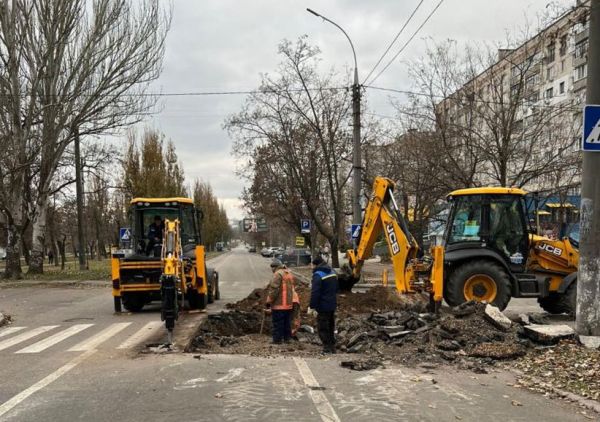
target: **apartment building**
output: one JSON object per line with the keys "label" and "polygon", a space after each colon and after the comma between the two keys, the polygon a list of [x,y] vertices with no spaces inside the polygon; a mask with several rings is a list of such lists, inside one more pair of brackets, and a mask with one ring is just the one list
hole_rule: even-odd
{"label": "apartment building", "polygon": [[554,195],[577,195],[580,178],[580,146],[582,111],[584,103],[587,74],[588,19],[589,1],[578,1],[573,8],[516,48],[499,50],[496,61],[471,79],[453,94],[439,103],[436,108],[446,129],[450,127],[457,138],[476,135],[483,144],[480,150],[489,148],[488,161],[483,163],[479,184],[519,185],[531,190],[547,191]]}

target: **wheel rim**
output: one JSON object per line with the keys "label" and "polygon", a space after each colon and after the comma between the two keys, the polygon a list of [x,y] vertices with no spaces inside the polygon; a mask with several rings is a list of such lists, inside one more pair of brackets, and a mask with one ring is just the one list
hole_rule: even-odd
{"label": "wheel rim", "polygon": [[467,279],[464,286],[464,296],[467,301],[473,300],[481,302],[484,301],[490,303],[494,301],[497,295],[497,286],[493,278],[484,274],[476,274]]}

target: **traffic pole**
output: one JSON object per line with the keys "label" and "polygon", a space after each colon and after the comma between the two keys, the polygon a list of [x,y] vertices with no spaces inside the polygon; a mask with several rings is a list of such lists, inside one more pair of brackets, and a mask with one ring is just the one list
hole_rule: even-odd
{"label": "traffic pole", "polygon": [[81,271],[86,270],[85,238],[83,222],[83,197],[84,193],[83,188],[82,165],[80,150],[80,138],[78,128],[76,128],[75,131],[74,147],[76,184],[76,198],[77,220],[78,250],[78,254],[79,268]]}
{"label": "traffic pole", "polygon": [[[600,336],[600,152],[590,151],[583,151],[583,164],[580,217],[580,255],[578,271],[576,321],[577,332],[581,335],[590,336]],[[588,48],[586,103],[600,105],[600,0],[591,0]]]}

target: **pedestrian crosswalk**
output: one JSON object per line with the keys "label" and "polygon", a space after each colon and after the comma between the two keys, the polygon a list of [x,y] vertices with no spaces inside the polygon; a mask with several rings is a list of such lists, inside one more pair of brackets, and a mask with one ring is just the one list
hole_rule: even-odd
{"label": "pedestrian crosswalk", "polygon": [[41,353],[47,351],[58,350],[70,352],[79,352],[102,348],[114,348],[122,350],[132,349],[155,335],[159,335],[162,325],[161,321],[152,321],[142,325],[131,322],[123,322],[107,324],[76,324],[68,326],[54,325],[46,325],[37,327],[13,326],[0,329],[0,352],[25,355]]}

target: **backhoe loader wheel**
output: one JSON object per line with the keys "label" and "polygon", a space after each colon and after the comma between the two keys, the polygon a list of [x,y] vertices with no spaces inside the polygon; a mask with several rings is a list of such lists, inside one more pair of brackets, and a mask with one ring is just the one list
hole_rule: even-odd
{"label": "backhoe loader wheel", "polygon": [[538,304],[547,312],[551,314],[562,314],[564,313],[573,316],[575,315],[576,305],[576,294],[577,296],[576,282],[573,282],[567,289],[565,293],[550,292],[550,296],[538,298]]}
{"label": "backhoe loader wheel", "polygon": [[213,275],[211,274],[209,277],[210,280],[208,284],[207,300],[208,304],[212,304],[214,302],[215,290],[215,280]]}
{"label": "backhoe loader wheel", "polygon": [[501,310],[505,309],[511,297],[511,287],[508,275],[504,269],[499,265],[493,262],[484,260],[477,260],[462,264],[451,273],[445,287],[445,300],[452,306],[457,306],[465,302],[472,300],[489,303],[497,307]]}
{"label": "backhoe loader wheel", "polygon": [[146,298],[144,294],[136,293],[127,293],[122,295],[122,302],[125,309],[131,312],[140,312],[144,306],[146,302]]}
{"label": "backhoe loader wheel", "polygon": [[219,281],[218,275],[219,274],[215,273],[215,294],[214,299],[216,300],[220,300],[221,298],[220,294]]}
{"label": "backhoe loader wheel", "polygon": [[113,297],[114,301],[114,309],[116,313],[118,313],[122,312],[122,308],[121,297]]}
{"label": "backhoe loader wheel", "polygon": [[196,290],[193,289],[187,292],[187,298],[190,309],[205,309],[207,305],[207,295],[198,293]]}

